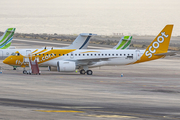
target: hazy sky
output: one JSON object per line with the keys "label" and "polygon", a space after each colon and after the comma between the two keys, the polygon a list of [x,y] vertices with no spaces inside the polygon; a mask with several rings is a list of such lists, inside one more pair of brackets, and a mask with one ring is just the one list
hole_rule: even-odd
{"label": "hazy sky", "polygon": [[91,32],[101,34],[123,33],[128,34],[143,34],[152,35],[156,34],[167,24],[174,24],[174,35],[180,35],[180,0],[117,0],[2,0],[0,4],[0,31],[4,31],[8,27],[17,27],[17,32],[21,32],[32,33],[32,32],[39,33],[52,33],[77,34],[81,32]]}

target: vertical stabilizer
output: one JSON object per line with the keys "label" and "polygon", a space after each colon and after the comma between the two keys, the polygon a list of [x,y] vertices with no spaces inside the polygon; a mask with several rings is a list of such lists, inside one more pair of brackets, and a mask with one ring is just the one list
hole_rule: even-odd
{"label": "vertical stabilizer", "polygon": [[86,33],[83,33],[79,34],[79,35],[70,46],[66,47],[68,49],[87,49],[87,47],[89,43],[91,37],[96,35],[98,34]]}
{"label": "vertical stabilizer", "polygon": [[[164,28],[152,42],[147,48],[144,53],[141,57],[140,60],[139,59],[136,63],[148,61],[156,59],[158,59],[165,56],[164,52],[165,53],[167,53],[169,45],[170,40],[173,27],[173,25],[166,25]],[[160,55],[157,55],[158,54]]]}
{"label": "vertical stabilizer", "polygon": [[0,38],[0,49],[6,49],[10,47],[13,37],[14,33],[16,28],[8,28]]}
{"label": "vertical stabilizer", "polygon": [[120,39],[119,43],[112,49],[121,50],[128,49],[130,45],[132,38],[132,36],[124,36]]}

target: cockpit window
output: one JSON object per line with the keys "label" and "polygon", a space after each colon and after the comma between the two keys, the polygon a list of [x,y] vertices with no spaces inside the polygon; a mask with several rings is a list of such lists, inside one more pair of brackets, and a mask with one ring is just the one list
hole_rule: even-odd
{"label": "cockpit window", "polygon": [[15,53],[10,54],[13,56],[15,56]]}

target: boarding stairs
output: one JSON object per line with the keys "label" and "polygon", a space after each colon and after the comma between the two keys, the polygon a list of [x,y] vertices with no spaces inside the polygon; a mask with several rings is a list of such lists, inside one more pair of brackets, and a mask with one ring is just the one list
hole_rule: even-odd
{"label": "boarding stairs", "polygon": [[28,63],[27,62],[29,63],[29,69],[27,72],[25,69],[25,72],[23,71],[24,74],[31,74],[29,75],[33,74],[37,74],[35,75],[39,74],[40,76],[41,71],[39,70],[39,66],[38,65],[39,59],[36,58],[34,61],[32,59],[26,58],[25,57],[24,62]]}

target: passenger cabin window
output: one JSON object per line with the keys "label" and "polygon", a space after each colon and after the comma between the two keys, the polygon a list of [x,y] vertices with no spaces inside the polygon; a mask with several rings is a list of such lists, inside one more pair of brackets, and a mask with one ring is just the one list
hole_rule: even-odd
{"label": "passenger cabin window", "polygon": [[93,56],[93,54],[90,55]]}
{"label": "passenger cabin window", "polygon": [[110,54],[109,55],[110,57]]}
{"label": "passenger cabin window", "polygon": [[123,55],[126,56],[126,54]]}
{"label": "passenger cabin window", "polygon": [[53,55],[56,56],[56,54]]}
{"label": "passenger cabin window", "polygon": [[122,56],[122,54],[119,55]]}
{"label": "passenger cabin window", "polygon": [[85,56],[85,54],[82,55]]}
{"label": "passenger cabin window", "polygon": [[38,55],[41,56],[41,54]]}
{"label": "passenger cabin window", "polygon": [[118,56],[118,54],[115,55]]}
{"label": "passenger cabin window", "polygon": [[48,54],[47,55],[48,57]]}
{"label": "passenger cabin window", "polygon": [[34,55],[37,56],[37,54]]}
{"label": "passenger cabin window", "polygon": [[63,55],[64,57],[64,54]]}
{"label": "passenger cabin window", "polygon": [[86,55],[89,56],[89,54]]}
{"label": "passenger cabin window", "polygon": [[81,55],[80,53],[79,56]]}
{"label": "passenger cabin window", "polygon": [[61,56],[61,54],[58,55]]}
{"label": "passenger cabin window", "polygon": [[95,54],[94,54],[95,56],[97,55]]}

